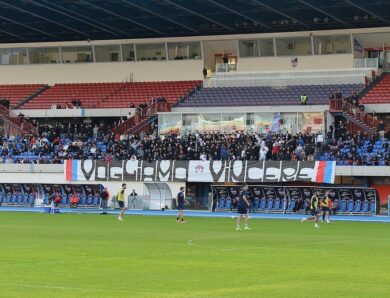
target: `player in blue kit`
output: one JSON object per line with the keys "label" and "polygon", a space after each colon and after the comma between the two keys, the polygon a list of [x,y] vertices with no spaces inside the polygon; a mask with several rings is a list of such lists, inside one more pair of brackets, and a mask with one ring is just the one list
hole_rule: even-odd
{"label": "player in blue kit", "polygon": [[242,186],[242,190],[240,194],[238,202],[237,209],[239,216],[238,215],[236,230],[241,230],[240,224],[242,217],[246,216],[245,217],[245,223],[244,230],[250,230],[249,225],[248,227],[249,221],[248,213],[250,205],[248,199],[248,186],[245,182]]}

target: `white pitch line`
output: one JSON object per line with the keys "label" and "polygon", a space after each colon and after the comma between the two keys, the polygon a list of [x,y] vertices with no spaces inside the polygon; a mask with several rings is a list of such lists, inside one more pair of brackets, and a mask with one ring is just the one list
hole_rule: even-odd
{"label": "white pitch line", "polygon": [[[222,251],[234,251],[238,250],[257,249],[273,249],[289,247],[305,246],[322,245],[328,244],[347,243],[351,243],[359,241],[360,240],[347,240],[333,241],[311,242],[293,244],[277,245],[262,246],[248,247],[244,247],[222,248],[214,246],[202,245],[201,245],[194,243],[194,241],[205,240],[212,240],[216,238],[208,239],[204,239],[200,238],[198,239],[191,239],[187,241],[187,245],[197,247],[207,248],[214,249]],[[228,238],[219,238],[222,239],[230,239]]]}

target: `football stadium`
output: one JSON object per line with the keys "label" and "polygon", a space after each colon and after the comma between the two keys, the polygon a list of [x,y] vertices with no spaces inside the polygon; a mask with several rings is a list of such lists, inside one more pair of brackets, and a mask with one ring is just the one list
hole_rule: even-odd
{"label": "football stadium", "polygon": [[48,0],[0,0],[0,297],[390,297],[390,183],[390,0]]}

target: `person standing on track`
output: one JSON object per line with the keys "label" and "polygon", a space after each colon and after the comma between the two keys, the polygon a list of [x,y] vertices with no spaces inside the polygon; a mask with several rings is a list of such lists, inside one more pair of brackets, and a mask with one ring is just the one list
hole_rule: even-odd
{"label": "person standing on track", "polygon": [[318,207],[319,201],[317,191],[315,191],[311,199],[310,204],[311,217],[306,218],[302,218],[301,221],[302,222],[307,221],[305,220],[315,221],[314,227],[317,228],[319,228],[318,221],[319,223],[319,218],[321,217],[322,213],[318,211]]}
{"label": "person standing on track", "polygon": [[248,213],[250,205],[249,201],[248,200],[248,192],[247,194],[248,188],[248,186],[245,182],[242,186],[242,190],[238,200],[237,211],[239,215],[237,221],[236,230],[241,230],[240,224],[242,217],[245,217],[245,223],[244,230],[250,230],[249,225],[249,218]]}
{"label": "person standing on track", "polygon": [[126,209],[125,204],[125,191],[127,186],[126,183],[123,183],[121,188],[118,192],[117,195],[117,199],[120,209],[121,210],[119,215],[118,218],[119,221],[123,221],[123,216],[125,212]]}

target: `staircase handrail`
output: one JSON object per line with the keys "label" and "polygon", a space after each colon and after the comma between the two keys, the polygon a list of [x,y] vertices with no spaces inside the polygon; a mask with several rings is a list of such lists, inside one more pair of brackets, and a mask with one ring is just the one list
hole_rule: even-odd
{"label": "staircase handrail", "polygon": [[137,113],[133,116],[123,122],[112,130],[114,133],[118,133],[120,134],[124,132],[130,128],[131,127],[140,123],[148,118],[148,117],[156,115],[159,112],[169,112],[171,109],[171,104],[169,103],[157,103],[157,102],[153,104],[148,106],[144,109]]}
{"label": "staircase handrail", "polygon": [[354,105],[350,103],[343,99],[331,99],[330,102],[330,111],[337,112],[344,112],[349,114],[361,121],[367,125],[375,129],[379,126],[380,122],[379,120],[369,114],[364,112]]}
{"label": "staircase handrail", "polygon": [[18,127],[20,131],[27,132],[32,132],[36,135],[38,133],[38,129],[27,121],[26,119],[23,119],[13,114],[13,112],[3,106],[0,105],[0,114],[4,119],[8,119],[10,123],[11,122],[17,127]]}

